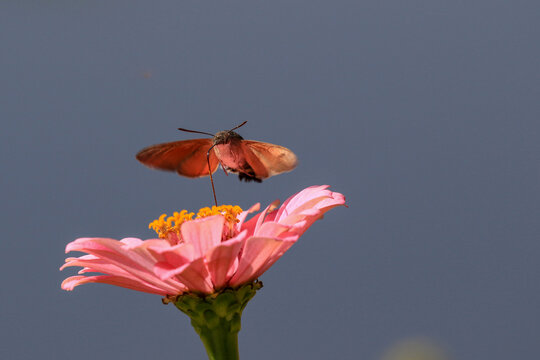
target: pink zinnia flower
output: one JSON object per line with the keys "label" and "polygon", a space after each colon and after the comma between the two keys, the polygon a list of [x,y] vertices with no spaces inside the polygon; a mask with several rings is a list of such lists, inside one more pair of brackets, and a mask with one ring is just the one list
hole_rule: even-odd
{"label": "pink zinnia flower", "polygon": [[[329,191],[327,185],[309,187],[289,198],[276,210],[276,202],[246,221],[247,215],[259,210],[260,205],[256,204],[247,211],[241,211],[240,207],[224,206],[202,209],[194,220],[194,214],[183,211],[165,220],[166,214],[149,225],[158,232],[159,239],[141,240],[133,237],[117,240],[106,238],[80,238],[66,245],[66,252],[79,251],[89,255],[67,258],[61,269],[72,266],[81,266],[80,275],[67,278],[62,284],[63,290],[71,290],[75,287],[87,283],[105,283],[164,296],[174,296],[186,293],[211,294],[225,288],[236,288],[257,279],[279,259],[317,219],[322,218],[323,214],[334,207],[346,204],[342,194]],[[101,273],[106,275],[85,275],[88,273]]]}

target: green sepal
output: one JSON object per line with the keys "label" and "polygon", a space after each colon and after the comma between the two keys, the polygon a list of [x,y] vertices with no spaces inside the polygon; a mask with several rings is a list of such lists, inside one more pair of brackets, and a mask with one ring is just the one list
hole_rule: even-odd
{"label": "green sepal", "polygon": [[247,304],[255,295],[256,291],[263,287],[262,282],[256,280],[253,282],[242,286],[236,289],[226,288],[216,293],[204,296],[189,293],[170,298],[164,299],[164,302],[173,302],[176,307],[191,318],[191,323],[197,333],[200,337],[205,346],[210,360],[232,360],[239,359],[238,348],[238,333],[241,328],[241,318],[242,312]]}

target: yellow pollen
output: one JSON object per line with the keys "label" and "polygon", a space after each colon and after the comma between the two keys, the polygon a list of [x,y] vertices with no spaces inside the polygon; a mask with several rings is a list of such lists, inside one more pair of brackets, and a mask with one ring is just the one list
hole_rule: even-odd
{"label": "yellow pollen", "polygon": [[[169,233],[174,233],[180,236],[180,227],[185,222],[193,220],[194,212],[189,213],[186,209],[179,212],[174,212],[172,216],[167,217],[167,215],[163,214],[157,219],[153,221],[149,224],[149,228],[153,229],[157,233],[159,237],[164,239],[167,238]],[[229,229],[233,228],[235,224],[239,222],[238,215],[243,211],[239,206],[225,205],[220,206],[204,207],[199,210],[195,219],[198,219],[210,216],[219,215],[223,215],[225,218],[225,222]]]}

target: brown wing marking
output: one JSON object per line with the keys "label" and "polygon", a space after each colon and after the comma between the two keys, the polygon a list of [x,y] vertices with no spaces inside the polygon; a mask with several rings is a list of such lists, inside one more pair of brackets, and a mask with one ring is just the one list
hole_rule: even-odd
{"label": "brown wing marking", "polygon": [[297,164],[297,157],[292,151],[282,146],[250,140],[243,140],[242,143],[246,159],[255,172],[257,178],[263,179],[285,172],[293,170]]}
{"label": "brown wing marking", "polygon": [[[137,160],[149,167],[169,171],[175,171],[184,176],[191,177],[209,176],[206,154],[208,150],[212,145],[212,139],[194,139],[192,140],[179,141],[154,145],[141,150],[136,156]],[[210,164],[213,173],[217,169],[218,163],[215,153],[211,150],[210,159]]]}

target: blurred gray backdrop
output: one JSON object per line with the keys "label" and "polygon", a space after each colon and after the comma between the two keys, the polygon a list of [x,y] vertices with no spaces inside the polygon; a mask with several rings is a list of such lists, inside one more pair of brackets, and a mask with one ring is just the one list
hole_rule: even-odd
{"label": "blurred gray backdrop", "polygon": [[57,271],[65,259],[64,245],[80,236],[153,238],[146,224],[163,213],[212,205],[209,179],[192,180],[145,168],[134,159],[135,152],[150,144],[198,137],[175,130],[179,126],[213,133],[249,120],[238,132],[246,138],[281,144],[294,150],[301,162],[295,171],[258,184],[245,184],[219,171],[215,178],[219,202],[247,206],[285,198],[309,185],[326,184],[347,196],[349,208],[337,208],[313,226],[287,254],[261,278],[265,285],[245,310],[240,340],[241,359],[380,359],[391,345],[412,337],[427,338],[455,359],[539,359],[540,153],[540,3],[536,1],[453,1],[185,0],[54,1],[8,0],[0,2],[0,140],[2,209],[0,359],[205,359],[204,349],[185,315],[161,302],[159,297],[105,285],[86,285],[67,293],[59,288],[61,281],[76,270]]}

